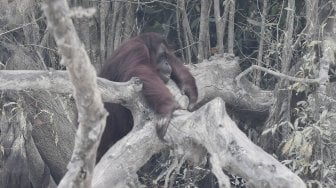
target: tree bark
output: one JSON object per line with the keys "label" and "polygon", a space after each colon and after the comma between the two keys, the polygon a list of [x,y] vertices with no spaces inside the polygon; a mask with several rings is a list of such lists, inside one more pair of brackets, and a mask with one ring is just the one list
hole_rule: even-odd
{"label": "tree bark", "polygon": [[111,3],[104,1],[106,0],[102,0],[99,4],[99,11],[100,29],[100,61],[102,66],[103,61],[104,63],[107,56],[106,49],[107,48],[106,44],[106,34],[107,34],[106,30],[107,14],[108,16],[109,4]]}
{"label": "tree bark", "polygon": [[218,50],[220,55],[224,54],[224,46],[223,42],[224,32],[224,28],[223,19],[220,13],[220,7],[219,0],[214,0],[214,11],[216,22],[216,26],[217,44]]}
{"label": "tree bark", "polygon": [[[255,187],[286,187],[291,188],[306,187],[301,179],[280,163],[249,140],[244,133],[241,132],[227,114],[225,108],[225,104],[221,99],[217,98],[207,104],[196,111],[192,113],[184,111],[176,111],[168,130],[166,138],[169,143],[174,142],[180,151],[186,151],[193,151],[189,159],[196,158],[196,150],[200,154],[204,154],[204,150],[210,154],[210,161],[213,173],[218,177],[219,187],[229,187],[230,185],[223,172],[222,169],[229,171],[242,177],[247,181],[247,185]],[[103,188],[112,185],[121,186],[130,185],[138,185],[136,172],[151,156],[167,146],[160,142],[158,138],[150,135],[155,134],[155,126],[151,123],[145,125],[141,130],[133,131],[118,142],[107,152],[95,168],[93,179],[93,187],[98,187]],[[184,157],[187,157],[186,152]]]}
{"label": "tree bark", "polygon": [[68,166],[68,171],[63,178],[58,187],[91,187],[92,176],[92,172],[95,165],[96,153],[104,128],[107,115],[107,112],[104,108],[100,93],[97,86],[96,79],[96,73],[94,68],[91,64],[88,56],[76,33],[73,23],[69,16],[70,11],[66,0],[51,0],[47,2],[44,12],[47,18],[48,25],[52,30],[57,44],[62,55],[63,63],[67,66],[69,74],[75,89],[74,96],[77,106],[79,120],[79,124],[76,136],[75,145],[72,157]]}
{"label": "tree bark", "polygon": [[235,0],[230,0],[229,18],[228,25],[228,53],[230,54],[234,54],[234,43],[235,39],[234,30],[234,25],[235,9]]}
{"label": "tree bark", "polygon": [[[263,10],[261,16],[261,26],[260,39],[258,53],[257,65],[261,67],[262,66],[263,58],[263,51],[264,45],[265,35],[266,19],[268,6],[267,3],[268,0],[264,0],[263,3]],[[260,86],[261,76],[261,72],[259,71],[257,71],[255,75],[256,75],[255,80],[255,82],[258,87]]]}
{"label": "tree bark", "polygon": [[182,25],[184,36],[185,46],[187,53],[186,52],[187,59],[186,57],[187,63],[188,64],[189,64],[193,61],[191,59],[192,57],[192,51],[194,55],[196,55],[194,46],[194,41],[193,36],[191,31],[189,22],[187,14],[185,7],[185,1],[183,0],[178,0],[178,7],[180,8],[182,16]]}
{"label": "tree bark", "polygon": [[201,6],[200,25],[198,42],[198,52],[197,59],[199,63],[203,61],[204,58],[208,58],[206,56],[207,44],[207,33],[209,32],[208,27],[207,16],[208,18],[208,10],[209,4],[208,0],[201,0]]}
{"label": "tree bark", "polygon": [[[288,80],[281,79],[277,85],[275,91],[276,95],[276,99],[275,106],[270,113],[270,115],[266,123],[266,127],[271,127],[282,122],[282,123],[286,123],[290,122],[291,108],[290,103],[291,105],[291,98],[292,94],[291,90],[281,88],[286,88],[289,84]],[[293,53],[292,49],[293,39],[294,20],[295,6],[295,0],[288,0],[288,7],[286,8],[287,12],[286,23],[286,28],[284,42],[281,57],[281,73],[288,74]],[[263,135],[261,140],[262,140],[261,146],[268,151],[274,151],[274,144],[276,149],[279,144],[275,139],[273,139],[274,135]],[[288,128],[284,128],[281,133],[280,137],[285,138],[290,134]],[[268,143],[273,142],[273,145]]]}

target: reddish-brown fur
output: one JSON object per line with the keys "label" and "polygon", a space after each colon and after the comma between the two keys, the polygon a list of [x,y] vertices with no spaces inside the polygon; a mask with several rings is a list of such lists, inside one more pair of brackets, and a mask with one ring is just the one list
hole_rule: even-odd
{"label": "reddish-brown fur", "polygon": [[[132,77],[139,77],[143,83],[143,92],[146,99],[150,106],[162,117],[170,118],[174,110],[178,107],[172,95],[160,77],[156,65],[157,50],[162,43],[167,47],[167,42],[161,35],[154,33],[146,33],[133,38],[122,44],[106,62],[103,66],[99,76],[113,81],[122,82],[128,81]],[[98,159],[106,152],[109,147],[128,133],[133,128],[133,119],[130,111],[124,107],[118,104],[106,103],[105,106],[110,115],[108,116],[105,130],[98,151]],[[172,68],[171,79],[174,80],[179,87],[189,98],[191,104],[195,103],[197,99],[197,89],[194,78],[180,60],[171,52],[167,50],[167,59],[169,64]]]}

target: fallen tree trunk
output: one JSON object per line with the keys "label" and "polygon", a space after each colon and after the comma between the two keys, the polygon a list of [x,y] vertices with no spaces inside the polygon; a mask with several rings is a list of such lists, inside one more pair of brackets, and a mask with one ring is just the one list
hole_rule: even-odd
{"label": "fallen tree trunk", "polygon": [[[197,108],[201,106],[213,99],[217,97],[221,97],[227,103],[239,109],[243,109],[247,111],[254,111],[267,113],[273,102],[273,92],[262,90],[254,85],[246,79],[241,79],[241,83],[237,84],[235,79],[241,72],[238,60],[231,61],[224,58],[220,58],[211,61],[198,64],[194,66],[189,66],[191,72],[196,80],[199,95]],[[0,90],[11,90],[20,91],[28,89],[39,90],[46,90],[57,93],[72,93],[72,86],[68,74],[64,71],[40,71],[18,70],[16,71],[0,70]],[[141,88],[131,88],[135,86],[136,80],[132,80],[131,82],[121,83],[111,82],[102,78],[98,78],[98,85],[102,93],[103,100],[106,102],[110,102],[121,103],[121,99],[124,101],[130,98],[134,95],[134,92],[138,92]],[[182,96],[177,92],[178,97]]]}
{"label": "fallen tree trunk", "polygon": [[[238,61],[229,61],[225,59],[218,59],[212,62],[198,64],[196,68],[190,67],[192,73],[196,79],[199,91],[198,110],[192,113],[185,111],[176,111],[165,139],[173,149],[182,148],[195,156],[208,152],[211,156],[212,170],[223,187],[228,184],[228,179],[222,170],[241,176],[251,184],[256,186],[267,185],[278,187],[290,185],[304,187],[303,182],[294,174],[272,157],[255,145],[241,132],[227,115],[223,100],[235,108],[261,112],[267,114],[273,100],[273,96],[270,92],[261,90],[243,78],[240,84],[235,83],[235,78],[240,72]],[[125,185],[130,182],[137,183],[136,172],[152,155],[168,147],[156,138],[154,121],[146,121],[150,119],[155,119],[155,115],[147,108],[143,99],[139,93],[141,89],[141,83],[136,78],[126,83],[117,83],[98,78],[98,84],[101,91],[104,101],[122,103],[130,108],[133,114],[136,127],[132,132],[114,146],[95,169],[93,180],[95,186]],[[46,72],[42,71],[0,71],[0,89],[6,89],[19,91],[27,89],[48,90],[59,93],[69,93],[73,91],[67,75],[61,71]],[[48,126],[36,126],[36,121],[34,113],[28,113],[29,118],[32,122],[33,130],[38,128],[40,138],[48,134],[61,136],[66,129],[52,129]],[[58,156],[59,150],[45,152],[44,149],[52,147],[58,143],[46,140],[38,143],[38,149],[40,153],[48,153],[48,156]],[[181,95],[180,90],[170,81],[167,86],[184,107],[187,103],[186,98]],[[52,174],[64,173],[65,165],[62,170],[54,168],[60,162],[47,160],[47,164]],[[65,146],[72,149],[72,144]],[[144,109],[150,112],[143,114]],[[62,158],[70,158],[70,155]],[[59,181],[59,177],[55,178]]]}
{"label": "fallen tree trunk", "polygon": [[[168,145],[163,144],[155,135],[155,126],[151,123],[146,124],[141,130],[131,132],[111,148],[104,156],[94,169],[93,180],[93,187],[109,187],[112,185],[138,185],[136,171],[148,161],[151,156],[169,146],[181,147],[185,151],[192,150],[196,151],[205,149],[211,156],[210,160],[213,172],[217,177],[221,187],[226,186],[225,176],[222,170],[241,176],[247,181],[248,185],[255,187],[305,187],[304,182],[296,175],[270,155],[254,144],[241,132],[227,114],[225,108],[225,104],[221,99],[216,98],[196,111],[191,113],[186,111],[179,111],[175,112],[166,136]],[[193,155],[199,154],[194,151]]]}

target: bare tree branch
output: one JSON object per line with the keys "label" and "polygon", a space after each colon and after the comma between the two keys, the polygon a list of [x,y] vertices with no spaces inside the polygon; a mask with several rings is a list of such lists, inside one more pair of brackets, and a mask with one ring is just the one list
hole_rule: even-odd
{"label": "bare tree branch", "polygon": [[250,72],[254,70],[258,70],[263,71],[267,73],[280,78],[283,79],[292,81],[305,83],[310,84],[318,84],[320,83],[320,79],[314,79],[302,78],[298,78],[286,75],[279,72],[273,71],[266,68],[255,65],[252,65],[252,66],[245,70],[237,76],[236,80],[238,81],[236,82],[240,82],[241,78]]}
{"label": "bare tree branch", "polygon": [[[73,93],[73,86],[69,77],[68,73],[65,71],[40,71],[20,70],[16,71],[2,70],[0,72],[0,90],[10,90],[19,91],[32,89],[33,90],[41,90],[53,92],[58,93]],[[102,96],[103,101],[108,102],[118,103],[122,103],[122,101],[126,101],[133,98],[140,93],[142,87],[142,83],[139,79],[133,78],[127,82],[119,83],[121,82],[113,82],[103,78],[98,78],[97,83]]]}
{"label": "bare tree branch", "polygon": [[90,187],[93,169],[95,165],[96,153],[100,139],[104,129],[107,113],[103,105],[100,92],[97,85],[96,71],[90,62],[90,60],[82,44],[77,35],[74,27],[72,21],[69,16],[70,11],[66,0],[48,0],[44,8],[44,12],[47,18],[49,28],[52,29],[56,42],[62,55],[62,62],[66,65],[75,89],[74,96],[76,102],[79,115],[79,124],[76,136],[75,145],[72,157],[68,167],[68,171],[60,183],[58,187]]}
{"label": "bare tree branch", "polygon": [[[250,82],[242,77],[247,74],[247,70],[242,73],[238,61],[234,60],[227,60],[223,57],[218,59],[213,59],[211,63],[201,63],[196,66],[189,66],[189,69],[196,79],[199,94],[197,107],[202,105],[217,97],[221,97],[225,101],[231,105],[236,107],[239,109],[244,109],[250,111],[267,112],[272,104],[273,98],[272,92],[262,90],[256,87]],[[64,71],[30,71],[23,70],[19,71],[0,71],[0,89],[6,89],[19,91],[27,89],[40,90],[46,90],[59,93],[71,93],[72,89],[69,78]],[[121,103],[130,106],[134,103],[129,99],[134,99],[139,93],[142,87],[142,85],[137,78],[125,83],[112,82],[98,77],[97,83],[102,93],[103,101],[108,102]],[[240,74],[239,88],[237,85],[236,78]],[[183,98],[180,91],[176,99]],[[174,83],[172,82],[168,82],[168,87]],[[244,92],[240,92],[243,88]]]}

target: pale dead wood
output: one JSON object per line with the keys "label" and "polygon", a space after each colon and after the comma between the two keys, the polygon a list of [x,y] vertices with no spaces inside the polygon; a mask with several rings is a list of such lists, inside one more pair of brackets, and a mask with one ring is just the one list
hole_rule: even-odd
{"label": "pale dead wood", "polygon": [[62,61],[66,66],[75,89],[74,96],[77,106],[79,121],[78,129],[76,134],[75,145],[71,159],[68,165],[68,171],[63,178],[58,187],[91,187],[91,182],[92,172],[95,165],[96,153],[100,139],[104,129],[107,115],[107,112],[104,108],[99,89],[98,91],[96,72],[83,46],[76,33],[72,20],[71,20],[69,7],[66,0],[48,0],[44,7],[44,12],[47,18],[48,25],[54,36],[57,45],[62,56]]}
{"label": "pale dead wood", "polygon": [[[219,178],[220,187],[227,187],[227,182],[222,180],[219,175],[224,175],[223,171],[214,172],[217,169],[224,169],[229,172],[240,176],[247,180],[248,184],[255,187],[305,187],[305,185],[299,177],[275,159],[250,141],[238,128],[225,111],[225,104],[221,99],[216,98],[199,109],[192,113],[180,110],[175,112],[172,121],[165,138],[171,147],[179,148],[183,151],[196,150],[205,150],[211,155],[211,163],[217,167],[212,169],[215,175]],[[147,123],[141,130],[133,131],[112,147],[96,166],[93,175],[93,187],[97,187],[104,188],[113,185],[122,187],[126,185],[138,185],[136,171],[154,154],[168,146],[161,143],[155,134],[155,125],[152,123]],[[195,151],[193,154],[198,155]]]}

